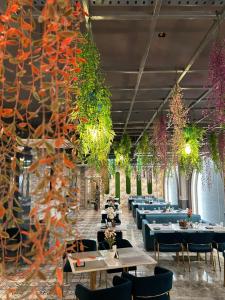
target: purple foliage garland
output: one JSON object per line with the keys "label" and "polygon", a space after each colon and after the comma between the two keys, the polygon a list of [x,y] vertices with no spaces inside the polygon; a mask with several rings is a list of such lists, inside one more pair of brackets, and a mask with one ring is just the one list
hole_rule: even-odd
{"label": "purple foliage garland", "polygon": [[211,50],[210,56],[209,59],[209,65],[208,84],[213,87],[212,88],[212,95],[210,99],[209,100],[209,104],[215,106],[215,112],[214,110],[213,120],[214,118],[216,124],[224,124],[225,122],[225,45],[224,41],[219,41],[219,40],[214,43],[214,44]]}

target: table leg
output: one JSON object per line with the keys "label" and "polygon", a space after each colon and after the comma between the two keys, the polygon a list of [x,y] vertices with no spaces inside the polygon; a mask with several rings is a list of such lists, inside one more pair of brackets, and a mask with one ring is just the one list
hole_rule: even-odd
{"label": "table leg", "polygon": [[224,288],[225,286],[225,255],[224,257]]}
{"label": "table leg", "polygon": [[90,288],[93,290],[97,289],[96,288],[96,272],[94,271],[90,273]]}

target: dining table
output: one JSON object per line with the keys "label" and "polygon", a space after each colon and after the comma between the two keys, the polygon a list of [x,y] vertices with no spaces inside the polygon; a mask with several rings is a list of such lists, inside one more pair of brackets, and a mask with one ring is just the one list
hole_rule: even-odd
{"label": "dining table", "polygon": [[149,222],[148,227],[149,227],[151,232],[164,232],[162,233],[170,232],[168,233],[175,232],[210,232],[221,233],[225,232],[225,227],[217,224],[218,225],[213,225],[205,223],[193,223],[192,226],[185,227],[185,228],[180,226],[178,223],[174,224],[175,223],[169,224],[150,224]]}
{"label": "dining table", "polygon": [[116,249],[118,255],[115,256],[115,250],[107,250],[91,251],[75,253],[68,253],[67,255],[71,268],[73,274],[89,273],[90,283],[90,288],[94,290],[96,287],[96,280],[97,272],[120,268],[127,272],[129,267],[136,266],[145,266],[154,267],[157,263],[151,256],[147,254],[143,251],[138,248],[133,247],[131,248],[120,248]]}

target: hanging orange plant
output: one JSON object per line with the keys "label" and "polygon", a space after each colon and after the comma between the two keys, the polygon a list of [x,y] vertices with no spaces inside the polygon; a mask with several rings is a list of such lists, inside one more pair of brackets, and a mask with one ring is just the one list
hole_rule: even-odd
{"label": "hanging orange plant", "polygon": [[[71,149],[76,143],[76,120],[71,124],[68,117],[77,108],[72,100],[78,91],[73,88],[81,62],[85,63],[80,56],[80,50],[76,44],[81,44],[80,23],[83,19],[84,13],[79,3],[72,6],[70,0],[47,0],[45,5],[38,18],[33,16],[33,0],[10,0],[8,4],[6,10],[0,17],[0,151],[1,155],[0,166],[0,234],[2,275],[11,280],[20,278],[29,279],[37,277],[42,280],[46,278],[41,268],[46,267],[52,269],[57,281],[53,289],[58,298],[62,298],[62,274],[61,263],[65,248],[66,238],[71,233],[72,227],[69,221],[68,212],[70,206],[74,207],[77,203],[77,186],[70,186],[72,172],[75,168],[74,158],[65,151],[64,144],[70,142]],[[24,146],[32,149],[32,163],[25,168],[30,177],[35,178],[36,185],[31,194],[33,200],[27,224],[24,220],[21,205],[19,181]],[[34,295],[32,299],[42,299],[40,292],[30,287],[22,297]],[[7,295],[9,300],[14,290],[10,288]],[[66,194],[71,200],[69,204],[66,200]]]}
{"label": "hanging orange plant", "polygon": [[173,130],[171,146],[172,154],[172,163],[177,164],[179,148],[180,149],[184,143],[183,130],[185,128],[187,121],[187,110],[184,105],[183,100],[183,95],[180,86],[177,84],[173,91],[171,100],[170,101],[169,105],[171,122],[173,126]]}

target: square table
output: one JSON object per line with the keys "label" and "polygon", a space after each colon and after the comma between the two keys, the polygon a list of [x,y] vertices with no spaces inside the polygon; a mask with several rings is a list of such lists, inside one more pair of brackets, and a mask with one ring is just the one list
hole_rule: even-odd
{"label": "square table", "polygon": [[[69,260],[72,271],[74,274],[83,273],[90,273],[90,288],[95,290],[96,286],[96,277],[97,271],[106,271],[110,269],[114,269],[121,268],[125,270],[129,267],[133,266],[144,265],[149,265],[154,266],[158,263],[155,260],[143,251],[137,248],[122,248],[116,249],[119,255],[118,259],[114,258],[115,252],[110,250],[92,251],[84,252],[69,254],[67,255]],[[76,266],[76,261],[85,262],[85,266],[79,267]]]}

